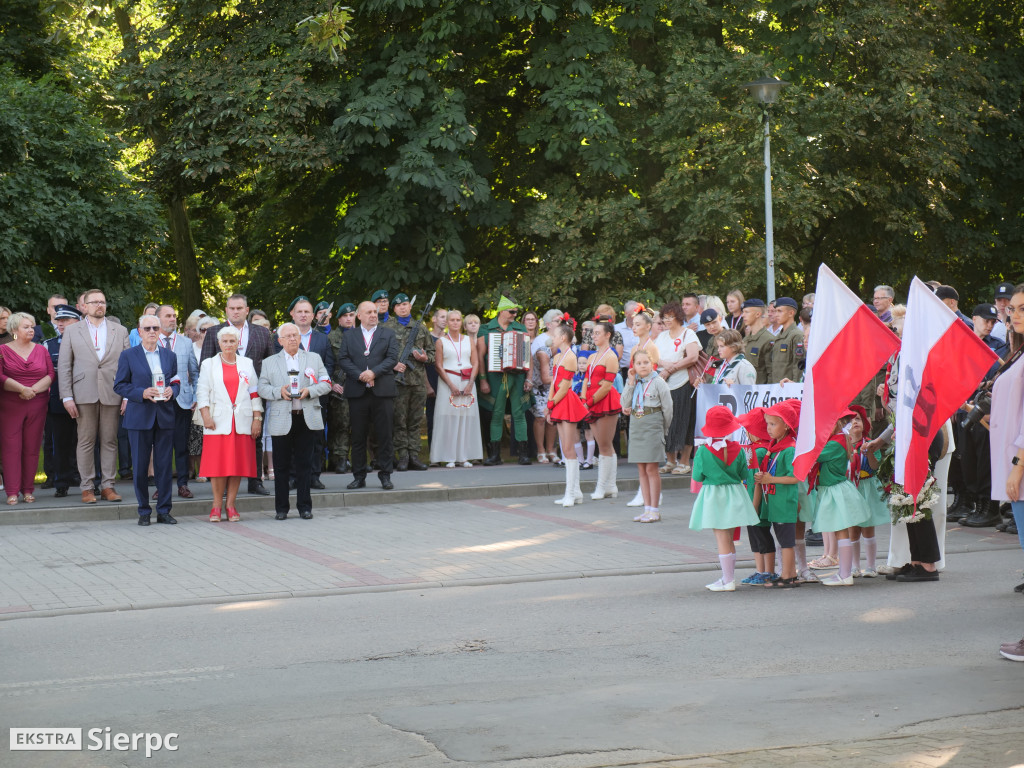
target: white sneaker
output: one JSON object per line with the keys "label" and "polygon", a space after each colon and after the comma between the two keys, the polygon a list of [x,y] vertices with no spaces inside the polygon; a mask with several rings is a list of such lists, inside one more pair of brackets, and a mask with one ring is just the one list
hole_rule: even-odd
{"label": "white sneaker", "polygon": [[735,580],[725,583],[720,579],[710,584],[706,585],[706,589],[715,592],[730,592],[735,591]]}
{"label": "white sneaker", "polygon": [[837,571],[837,573],[826,576],[820,579],[820,583],[826,586],[849,586],[855,584],[852,576],[845,578],[841,578]]}
{"label": "white sneaker", "polygon": [[633,499],[626,504],[627,507],[640,507],[644,506],[644,502],[642,492],[642,490],[638,488],[637,492]]}
{"label": "white sneaker", "polygon": [[465,461],[464,463],[463,461],[462,467],[467,468],[472,468],[473,464],[469,461]]}
{"label": "white sneaker", "polygon": [[659,511],[649,511],[635,519],[636,522],[645,523],[653,523],[662,521]]}
{"label": "white sneaker", "polygon": [[447,468],[455,468],[456,466],[455,462],[449,462],[445,465],[446,467]]}
{"label": "white sneaker", "polygon": [[873,568],[869,567],[864,569],[861,574],[863,578],[875,578],[878,576],[878,572]]}
{"label": "white sneaker", "polygon": [[858,568],[854,568],[851,572],[851,577],[854,578],[860,578],[863,574],[863,572]]}

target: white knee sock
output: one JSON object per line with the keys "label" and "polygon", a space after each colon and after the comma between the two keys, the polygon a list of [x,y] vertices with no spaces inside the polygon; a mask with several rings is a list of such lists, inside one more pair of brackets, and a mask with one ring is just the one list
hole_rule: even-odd
{"label": "white knee sock", "polygon": [[734,581],[736,556],[734,552],[730,554],[718,554],[722,571],[722,583],[725,584]]}
{"label": "white knee sock", "polygon": [[877,542],[875,537],[870,537],[862,536],[861,540],[864,545],[864,550],[866,565],[866,567],[873,570],[876,568],[877,554]]}
{"label": "white knee sock", "polygon": [[851,544],[853,554],[852,557],[852,570],[860,570],[861,551],[860,538],[856,541],[852,541]]}
{"label": "white knee sock", "polygon": [[839,577],[844,579],[849,577],[852,573],[853,555],[853,551],[850,539],[838,539],[838,545]]}
{"label": "white knee sock", "polygon": [[592,440],[587,441],[587,464],[593,464],[594,462],[596,447],[596,442]]}
{"label": "white knee sock", "polygon": [[584,459],[584,455],[581,442],[575,442],[575,450],[577,458],[582,462]]}
{"label": "white knee sock", "polygon": [[806,557],[806,544],[803,538],[798,538],[795,543],[795,550],[794,548],[796,570],[798,575],[808,568]]}

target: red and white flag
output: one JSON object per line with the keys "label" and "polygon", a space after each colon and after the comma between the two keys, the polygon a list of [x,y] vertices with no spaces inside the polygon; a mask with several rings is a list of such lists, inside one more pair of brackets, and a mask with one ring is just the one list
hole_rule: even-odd
{"label": "red and white flag", "polygon": [[915,276],[910,288],[903,331],[903,343],[899,358],[897,385],[894,407],[896,416],[895,433],[895,480],[903,485],[909,495],[916,497],[923,485],[928,471],[928,448],[945,421],[970,397],[998,357],[974,332],[921,281]]}
{"label": "red and white flag", "polygon": [[876,316],[828,267],[823,264],[819,268],[816,288],[812,325],[808,341],[802,404],[794,464],[794,473],[798,479],[805,479],[830,436],[837,420],[900,345],[899,339]]}

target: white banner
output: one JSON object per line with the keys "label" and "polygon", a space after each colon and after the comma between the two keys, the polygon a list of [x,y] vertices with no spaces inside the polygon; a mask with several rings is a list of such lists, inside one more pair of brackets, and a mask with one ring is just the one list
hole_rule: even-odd
{"label": "white banner", "polygon": [[[802,399],[803,384],[790,382],[786,384],[742,385],[703,384],[696,389],[696,437],[703,437],[702,428],[704,424],[706,411],[712,406],[721,405],[730,409],[734,415],[738,416],[759,407],[768,408],[783,400],[790,399]],[[730,439],[739,439],[734,434]]]}

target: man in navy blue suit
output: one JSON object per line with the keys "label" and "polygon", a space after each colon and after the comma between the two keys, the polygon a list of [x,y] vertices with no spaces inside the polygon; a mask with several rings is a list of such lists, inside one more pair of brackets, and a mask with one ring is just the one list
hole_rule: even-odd
{"label": "man in navy blue suit", "polygon": [[179,393],[180,382],[177,372],[177,358],[171,350],[159,346],[161,323],[155,315],[145,315],[139,319],[140,345],[125,350],[120,356],[113,390],[127,400],[123,423],[128,434],[134,468],[138,469],[133,476],[134,488],[137,499],[140,526],[150,526],[151,514],[146,468],[152,451],[157,491],[157,524],[177,524],[171,513],[171,466],[175,423],[174,400]]}

